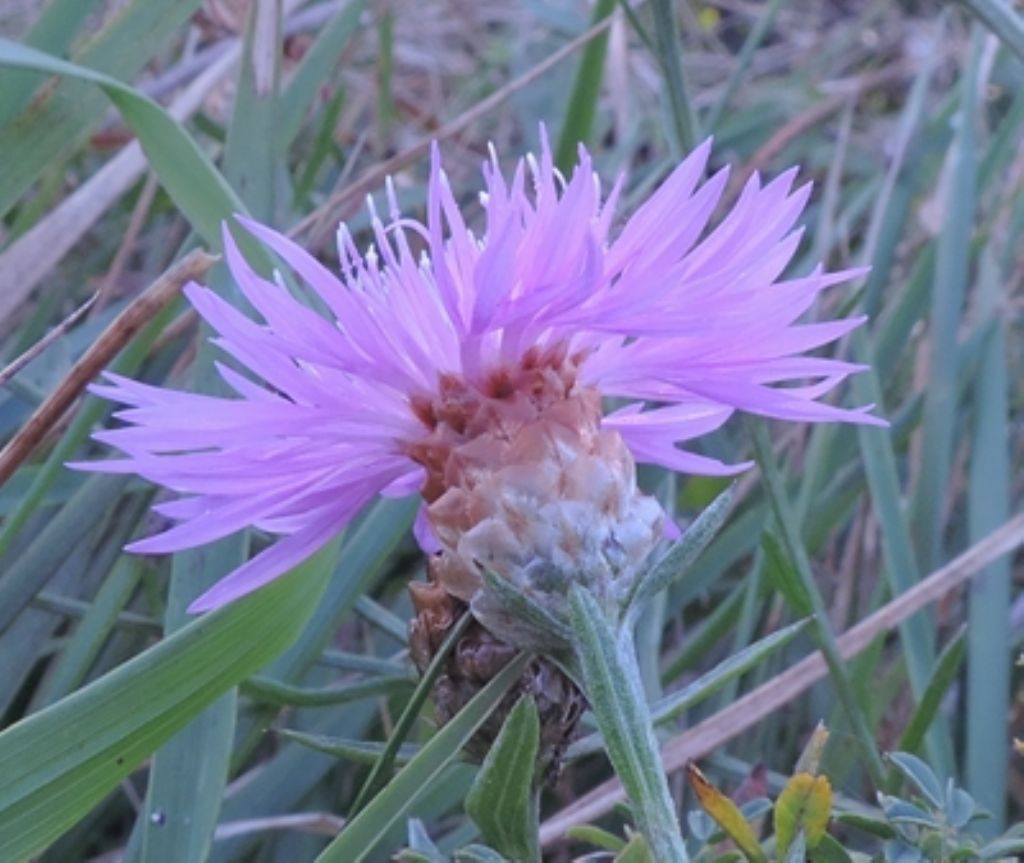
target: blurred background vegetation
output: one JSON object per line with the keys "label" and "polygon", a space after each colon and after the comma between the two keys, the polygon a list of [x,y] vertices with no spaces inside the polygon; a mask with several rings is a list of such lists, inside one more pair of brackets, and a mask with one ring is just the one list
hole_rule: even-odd
{"label": "blurred background vegetation", "polygon": [[[755,170],[771,176],[794,164],[815,186],[796,272],[870,264],[870,276],[827,294],[817,315],[863,312],[872,320],[840,349],[874,368],[850,385],[847,402],[876,402],[892,433],[776,425],[758,455],[782,469],[774,493],[757,470],[741,478],[732,519],[688,576],[648,613],[639,647],[652,700],[672,695],[730,656],[810,612],[815,626],[751,656],[750,668],[703,684],[662,723],[683,808],[694,807],[678,768],[698,757],[720,787],[753,797],[777,791],[819,718],[833,730],[825,760],[836,791],[873,804],[856,738],[866,728],[881,750],[917,750],[941,777],[954,777],[992,814],[989,835],[1024,812],[1024,778],[1010,744],[1021,723],[1017,667],[1024,615],[1011,559],[952,565],[969,583],[895,626],[881,626],[848,667],[853,713],[839,709],[834,681],[808,675],[778,703],[754,698],[728,713],[744,693],[766,693],[823,638],[844,632],[1005,524],[1021,505],[1024,244],[1024,26],[1012,3],[861,0],[584,2],[207,0],[6,0],[0,13],[0,195],[0,360],[11,364],[89,301],[42,349],[0,373],[0,437],[22,447],[3,464],[0,510],[0,728],[57,702],[184,626],[183,605],[261,537],[220,542],[209,552],[141,560],[119,552],[128,538],[154,530],[153,490],[139,480],[72,474],[62,462],[100,453],[87,439],[110,409],[80,391],[76,362],[92,376],[107,360],[89,349],[120,314],[108,351],[119,370],[181,388],[214,386],[196,318],[178,299],[156,309],[137,299],[191,248],[218,249],[218,222],[243,206],[332,263],[336,222],[366,229],[365,197],[391,175],[407,213],[422,214],[429,140],[440,139],[452,185],[473,219],[479,167],[491,141],[506,164],[536,146],[544,122],[566,170],[584,140],[606,182],[626,173],[625,213],[696,143],[714,134],[713,165],[732,164],[729,200]],[[414,506],[391,501],[373,507],[327,555],[336,574],[296,646],[264,668],[209,645],[165,678],[152,671],[152,694],[223,662],[226,678],[197,682],[205,696],[166,710],[187,728],[136,771],[111,767],[86,810],[66,815],[44,860],[311,860],[336,831],[415,686],[403,642],[409,607],[404,587],[424,566],[407,533]],[[589,793],[588,818],[619,830],[606,761],[581,751],[543,801],[550,860],[567,860],[587,849],[561,839],[574,804]],[[461,809],[473,768],[453,763],[413,810],[443,850],[471,841],[476,831]],[[687,522],[723,488],[719,481],[644,475]],[[85,721],[126,735],[149,690],[128,689]],[[731,460],[750,457],[764,428],[736,423],[704,443],[710,453]],[[111,76],[99,82],[48,76],[24,45]],[[805,547],[816,587],[810,599],[794,587],[793,536]],[[46,780],[76,794],[70,754]],[[397,822],[374,852],[379,860],[404,842],[406,826]],[[410,744],[430,738],[429,708],[409,733]],[[56,397],[64,399],[42,424],[25,424]],[[168,109],[172,131],[139,93]],[[39,785],[40,800],[65,801],[51,786]],[[218,266],[206,278],[231,292]],[[21,792],[0,789],[0,811]],[[1022,542],[1019,522],[1006,544]]]}

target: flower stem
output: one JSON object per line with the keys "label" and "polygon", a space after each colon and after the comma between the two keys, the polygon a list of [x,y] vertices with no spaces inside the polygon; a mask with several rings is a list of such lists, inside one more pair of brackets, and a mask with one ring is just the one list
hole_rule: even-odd
{"label": "flower stem", "polygon": [[656,863],[686,863],[688,858],[680,830],[675,804],[669,792],[650,713],[644,694],[632,639],[627,626],[618,634],[614,633],[606,615],[593,595],[583,587],[574,584],[570,594],[571,611],[570,617],[585,690],[605,743],[610,760],[630,799],[637,825],[646,838]]}

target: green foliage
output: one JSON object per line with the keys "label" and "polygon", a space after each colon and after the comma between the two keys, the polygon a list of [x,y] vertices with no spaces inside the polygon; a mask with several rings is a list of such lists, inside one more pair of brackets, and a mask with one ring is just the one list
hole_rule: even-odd
{"label": "green foliage", "polygon": [[[521,154],[543,120],[558,137],[557,165],[571,169],[577,141],[586,141],[606,182],[625,172],[616,225],[667,175],[685,148],[714,132],[713,170],[733,164],[729,201],[752,170],[771,178],[793,163],[819,184],[806,215],[807,235],[785,277],[804,276],[820,259],[830,269],[869,264],[864,281],[823,293],[811,321],[862,311],[872,319],[836,351],[871,367],[838,396],[846,404],[876,404],[892,430],[758,427],[749,439],[736,424],[690,446],[734,464],[755,455],[764,474],[680,481],[673,501],[683,537],[644,574],[621,612],[575,596],[575,620],[564,619],[489,572],[481,613],[518,618],[522,644],[548,652],[592,697],[556,792],[535,792],[531,749],[542,726],[509,671],[444,728],[435,727],[428,703],[461,628],[419,682],[406,650],[407,582],[420,576],[422,557],[407,538],[416,500],[377,502],[320,559],[236,606],[195,621],[181,609],[208,582],[269,539],[258,531],[209,555],[148,558],[121,554],[127,540],[153,532],[153,489],[142,481],[69,473],[63,463],[96,454],[87,437],[108,422],[109,407],[85,394],[0,492],[0,859],[63,863],[121,854],[126,861],[386,860],[450,863],[569,858],[596,849],[618,863],[646,863],[676,852],[650,837],[682,831],[692,860],[992,861],[1024,856],[1023,802],[1008,778],[1014,757],[1007,717],[1016,678],[1011,558],[990,562],[964,593],[881,627],[848,653],[842,636],[1011,519],[1022,503],[1013,468],[1022,447],[1019,252],[1024,235],[1020,145],[1024,114],[1024,20],[1014,3],[667,3],[406,4],[254,2],[235,20],[223,4],[128,2],[49,1],[35,22],[10,23],[24,2],[0,10],[0,365],[16,357],[99,288],[97,308],[0,388],[0,445],[23,426],[116,313],[196,243],[217,251],[222,220],[244,209],[290,233],[333,267],[333,223],[346,218],[362,249],[374,241],[358,203],[390,174],[405,212],[421,217],[427,137],[440,138],[454,194],[478,229],[476,168],[491,139],[504,160]],[[176,302],[127,340],[112,369],[155,383],[212,391],[214,350]],[[471,763],[462,747],[494,705],[518,703],[482,767]],[[591,24],[607,19],[609,28],[533,79],[528,76]],[[697,758],[707,770],[701,811],[676,775]],[[141,143],[135,174],[120,174],[120,146]],[[16,264],[27,256],[41,268],[31,295]],[[822,717],[834,731],[803,750],[799,743]],[[628,787],[631,810],[609,782],[609,762]],[[816,648],[825,651],[828,671],[805,672]],[[211,273],[210,286],[231,297],[230,281]],[[877,763],[879,740],[903,750]]]}

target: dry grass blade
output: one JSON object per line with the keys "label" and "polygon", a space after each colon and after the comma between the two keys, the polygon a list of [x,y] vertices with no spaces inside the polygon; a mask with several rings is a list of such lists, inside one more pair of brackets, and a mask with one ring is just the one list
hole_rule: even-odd
{"label": "dry grass blade", "polygon": [[96,292],[56,326],[6,366],[0,372],[0,386],[3,386],[49,346],[69,330],[94,306],[100,294]]}
{"label": "dry grass blade", "polygon": [[335,837],[344,826],[344,819],[327,812],[309,812],[225,822],[216,827],[215,839],[223,840],[252,833],[274,830],[294,830]]}
{"label": "dry grass blade", "polygon": [[65,378],[0,452],[0,485],[7,481],[50,429],[60,420],[64,413],[98,372],[124,347],[140,328],[150,320],[180,291],[184,284],[205,274],[217,259],[201,250],[194,250],[162,275],[119,314],[75,364]]}
{"label": "dry grass blade", "polygon": [[[828,674],[822,654],[816,652],[738,699],[716,714],[667,742],[662,749],[663,767],[668,772],[675,771],[721,746],[795,698]],[[1024,516],[1022,512],[960,555],[844,633],[837,640],[840,653],[846,660],[865,650],[878,635],[891,631],[902,621],[976,575],[992,562],[1024,545]],[[604,815],[626,796],[618,780],[610,780],[600,785],[541,825],[541,844],[546,846],[558,841],[570,827],[591,821]]]}
{"label": "dry grass blade", "polygon": [[288,233],[292,238],[303,236],[309,246],[318,247],[333,230],[353,203],[362,201],[365,195],[379,186],[390,175],[411,165],[428,153],[433,142],[441,142],[455,135],[498,106],[516,92],[526,87],[552,68],[608,29],[615,16],[611,16],[568,42],[550,56],[438,129],[429,137],[423,139],[392,157],[378,163],[351,184],[332,194],[323,204],[294,226]]}

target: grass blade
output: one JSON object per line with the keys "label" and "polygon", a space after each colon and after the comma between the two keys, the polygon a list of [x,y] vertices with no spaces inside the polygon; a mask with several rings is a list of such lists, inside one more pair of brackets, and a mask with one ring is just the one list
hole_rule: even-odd
{"label": "grass blade", "polygon": [[764,423],[749,421],[756,460],[762,473],[768,497],[781,533],[782,545],[796,574],[801,582],[803,595],[809,599],[813,610],[816,639],[828,666],[830,675],[846,715],[861,747],[865,766],[875,782],[881,782],[884,775],[883,766],[864,715],[857,702],[844,661],[841,656],[827,614],[821,594],[816,585],[806,551],[791,512],[791,508]]}
{"label": "grass blade", "polygon": [[959,0],[959,2],[981,21],[1007,48],[1015,53],[1020,59],[1024,61],[1024,18],[1015,11],[1009,0]]}
{"label": "grass blade", "polygon": [[[991,812],[994,819],[982,828],[990,838],[1004,828],[1007,794],[1008,766],[1011,761],[1004,720],[1008,713],[1011,672],[1010,651],[1011,561],[1003,559],[981,573],[969,592],[966,742],[966,788],[980,805]],[[972,544],[1009,518],[1011,465],[1006,431],[1009,426],[1009,373],[1002,291],[1003,280],[992,255],[984,251],[981,257],[979,311],[983,319],[991,316],[996,328],[986,343],[974,393],[974,429],[968,491],[968,530]]]}
{"label": "grass blade", "polygon": [[322,565],[330,547],[284,577],[236,603],[197,620],[85,688],[0,733],[0,859],[21,860],[36,854],[85,814],[159,746],[238,680],[256,671],[294,639],[313,610],[330,570]]}
{"label": "grass blade", "polygon": [[687,153],[694,149],[700,138],[699,126],[693,106],[688,97],[683,70],[675,3],[670,0],[652,0],[652,9],[654,17],[655,45],[666,88],[672,125],[674,143],[681,153]]}
{"label": "grass blade", "polygon": [[981,34],[976,31],[972,39],[971,56],[960,87],[960,107],[954,140],[949,155],[949,180],[944,197],[945,217],[938,243],[931,309],[928,378],[925,391],[920,474],[913,502],[913,534],[919,562],[926,572],[937,568],[944,560],[943,538],[944,514],[953,455],[956,402],[956,344],[969,273],[978,161],[976,152],[975,129],[982,44]]}
{"label": "grass blade", "polygon": [[197,144],[163,108],[131,87],[105,74],[67,62],[6,39],[0,39],[0,65],[46,72],[97,84],[118,109],[137,136],[163,186],[192,225],[213,249],[220,248],[220,223],[232,214],[247,212],[241,201]]}
{"label": "grass blade", "polygon": [[[592,134],[601,87],[609,37],[606,29],[586,46],[580,59],[573,85],[569,97],[555,153],[555,164],[567,177],[576,163],[578,145],[588,143]],[[594,7],[590,26],[598,25],[613,13],[618,0],[598,0]]]}
{"label": "grass blade", "polygon": [[453,761],[528,666],[532,656],[528,654],[520,654],[497,675],[447,724],[443,727],[395,777],[317,858],[317,863],[352,863],[363,860],[378,844],[391,826],[407,812],[409,808],[429,790],[447,765]]}
{"label": "grass blade", "polygon": [[[60,82],[54,89],[31,103],[0,130],[0,153],[4,154],[4,170],[0,174],[0,215],[5,215],[44,171],[54,166],[54,162],[73,145],[82,141],[89,130],[104,119],[104,99],[88,86],[71,80]],[[200,0],[183,0],[173,3],[155,3],[150,0],[134,0],[118,10],[107,27],[93,37],[76,57],[79,67],[87,67],[103,77],[131,79],[164,44],[168,34],[177,31],[200,5]],[[55,70],[30,66],[21,67],[50,74],[66,74]]]}

